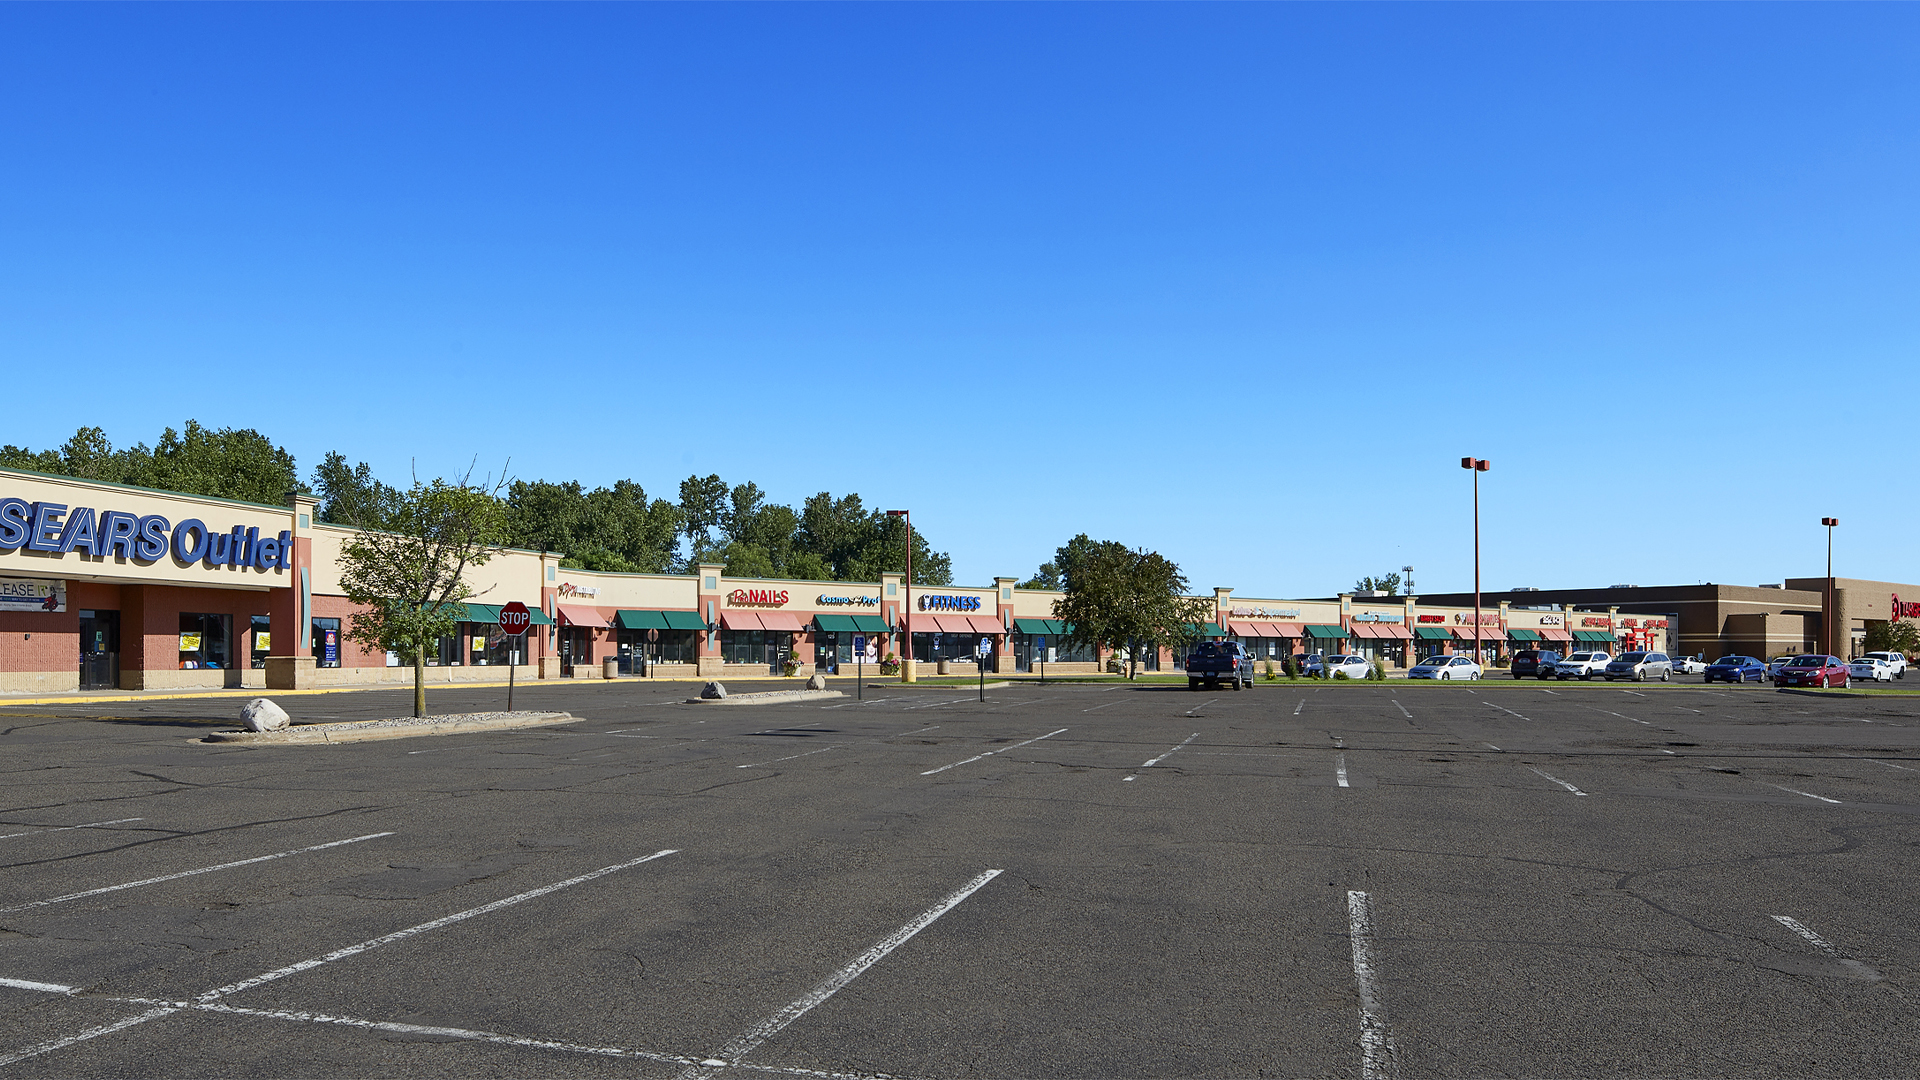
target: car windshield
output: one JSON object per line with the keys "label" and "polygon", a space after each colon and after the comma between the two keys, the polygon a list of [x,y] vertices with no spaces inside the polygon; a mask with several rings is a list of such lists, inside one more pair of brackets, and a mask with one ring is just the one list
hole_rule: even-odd
{"label": "car windshield", "polygon": [[1792,659],[1788,666],[1802,667],[1807,666],[1823,666],[1826,658],[1822,656],[1812,655],[1803,655]]}
{"label": "car windshield", "polygon": [[1221,651],[1218,645],[1212,642],[1205,642],[1195,646],[1190,654],[1197,657],[1211,657],[1219,655]]}
{"label": "car windshield", "polygon": [[1727,656],[1719,659],[1714,662],[1714,666],[1741,666],[1745,663],[1745,658],[1741,656]]}
{"label": "car windshield", "polygon": [[1570,655],[1567,659],[1570,661],[1590,661],[1593,657],[1593,653],[1579,652]]}
{"label": "car windshield", "polygon": [[1638,663],[1643,661],[1647,658],[1647,653],[1635,652],[1623,654],[1620,658],[1621,662],[1634,663]]}

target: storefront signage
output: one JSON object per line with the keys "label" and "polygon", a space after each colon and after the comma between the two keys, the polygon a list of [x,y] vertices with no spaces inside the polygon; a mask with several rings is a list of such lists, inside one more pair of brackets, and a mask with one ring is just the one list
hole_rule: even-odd
{"label": "storefront signage", "polygon": [[1596,627],[1607,628],[1612,626],[1610,619],[1602,617],[1589,617],[1581,619],[1581,625],[1587,627]]}
{"label": "storefront signage", "polygon": [[[1477,622],[1481,625],[1498,625],[1500,616],[1496,613],[1480,613],[1477,617]],[[1471,624],[1476,622],[1476,616],[1472,613],[1456,613],[1454,619],[1456,623]]]}
{"label": "storefront signage", "polygon": [[935,595],[923,594],[918,599],[918,607],[922,610],[951,611],[977,611],[982,610],[981,598],[975,596]]}
{"label": "storefront signage", "polygon": [[1445,623],[1445,617],[1441,615],[1417,615],[1417,621],[1424,624],[1433,623]]}
{"label": "storefront signage", "polygon": [[1559,626],[1563,625],[1563,618],[1559,615],[1541,615],[1538,617],[1539,625],[1546,626]]}
{"label": "storefront signage", "polygon": [[789,602],[790,594],[785,590],[753,589],[735,589],[727,594],[727,602],[734,606],[783,606]]}
{"label": "storefront signage", "polygon": [[1623,618],[1619,625],[1630,628],[1639,626],[1638,620],[1633,618]]}
{"label": "storefront signage", "polygon": [[815,599],[820,606],[854,606],[877,607],[880,603],[880,598],[869,596],[831,596],[822,594]]}
{"label": "storefront signage", "polygon": [[202,561],[207,567],[228,566],[286,570],[292,566],[292,533],[283,530],[275,537],[262,537],[257,527],[235,526],[228,532],[214,532],[200,519],[186,519],[175,525],[161,515],[138,516],[122,511],[104,511],[49,502],[33,502],[12,497],[0,499],[0,551],[26,550],[59,556],[78,551],[99,560],[108,557],[150,564],[170,554],[180,566]]}
{"label": "storefront signage", "polygon": [[569,582],[562,582],[555,591],[562,597],[570,596],[597,597],[600,590],[596,587],[579,586]]}
{"label": "storefront signage", "polygon": [[1920,618],[1920,602],[1901,602],[1897,594],[1891,594],[1890,601],[1891,619],[1914,618]]}
{"label": "storefront signage", "polygon": [[1390,623],[1399,623],[1404,621],[1404,613],[1361,612],[1352,615],[1350,620],[1355,622]]}
{"label": "storefront signage", "polygon": [[21,611],[64,612],[66,608],[66,586],[64,581],[54,580],[10,578],[0,578],[0,611]]}
{"label": "storefront signage", "polygon": [[1300,609],[1270,609],[1262,607],[1249,608],[1241,607],[1231,609],[1230,616],[1236,618],[1279,619],[1296,619],[1300,617]]}

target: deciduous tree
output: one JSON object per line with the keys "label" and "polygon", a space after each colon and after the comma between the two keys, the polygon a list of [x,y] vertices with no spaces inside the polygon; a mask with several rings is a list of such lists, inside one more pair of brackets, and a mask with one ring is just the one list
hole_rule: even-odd
{"label": "deciduous tree", "polygon": [[1089,541],[1082,535],[1064,578],[1065,596],[1053,603],[1053,616],[1069,624],[1067,639],[1076,645],[1126,647],[1130,651],[1128,676],[1135,677],[1140,652],[1145,648],[1182,647],[1196,639],[1200,623],[1213,619],[1212,601],[1185,596],[1189,583],[1177,565],[1155,552],[1129,548],[1115,541]]}

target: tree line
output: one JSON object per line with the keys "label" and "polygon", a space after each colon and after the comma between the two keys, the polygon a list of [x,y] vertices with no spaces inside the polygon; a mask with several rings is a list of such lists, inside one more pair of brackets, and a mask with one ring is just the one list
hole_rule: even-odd
{"label": "tree line", "polygon": [[[884,572],[903,572],[906,561],[906,529],[901,520],[865,506],[859,494],[819,492],[796,507],[774,502],[753,482],[730,485],[716,474],[682,480],[676,501],[654,496],[630,478],[589,490],[577,481],[511,480],[491,495],[501,501],[507,546],[561,553],[563,566],[616,572],[687,573],[702,562],[723,564],[729,576],[874,581]],[[101,427],[84,427],[58,449],[40,450],[0,445],[0,466],[121,484],[280,506],[298,490],[317,497],[319,520],[371,529],[387,528],[405,509],[407,488],[384,482],[367,465],[330,451],[303,481],[293,455],[254,429],[209,429],[190,419],[180,433],[168,426],[154,444],[114,448]],[[916,584],[952,585],[951,559],[914,530],[912,560]]]}

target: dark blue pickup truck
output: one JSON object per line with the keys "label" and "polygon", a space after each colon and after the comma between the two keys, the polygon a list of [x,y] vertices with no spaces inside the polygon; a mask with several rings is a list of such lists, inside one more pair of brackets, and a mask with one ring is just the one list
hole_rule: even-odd
{"label": "dark blue pickup truck", "polygon": [[1203,684],[1216,690],[1222,683],[1230,683],[1235,691],[1252,686],[1254,675],[1254,661],[1240,642],[1229,640],[1212,640],[1202,642],[1194,646],[1187,656],[1186,667],[1190,690],[1198,690]]}

